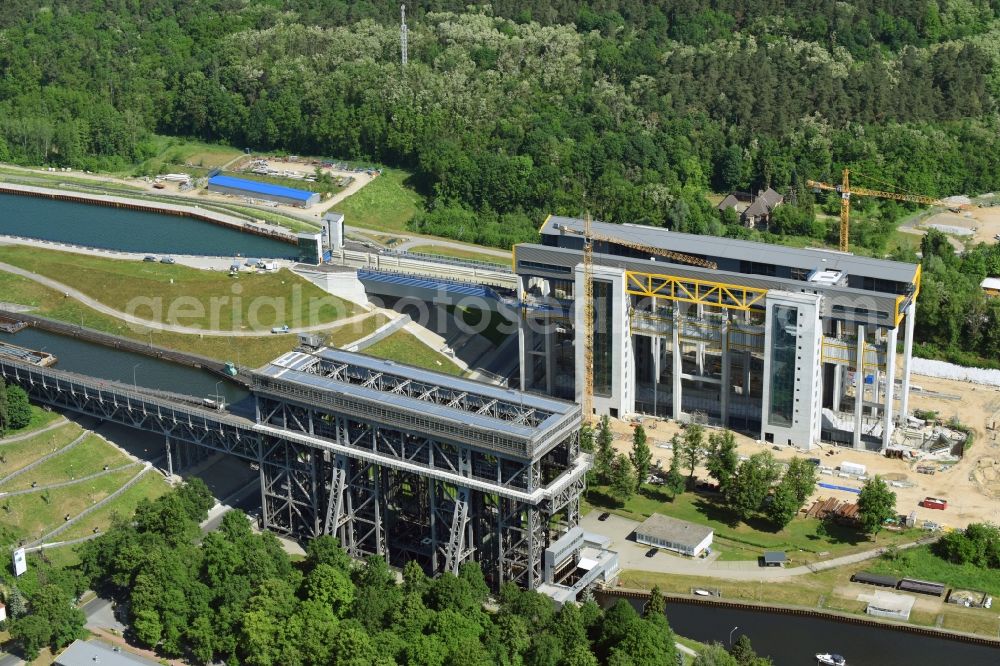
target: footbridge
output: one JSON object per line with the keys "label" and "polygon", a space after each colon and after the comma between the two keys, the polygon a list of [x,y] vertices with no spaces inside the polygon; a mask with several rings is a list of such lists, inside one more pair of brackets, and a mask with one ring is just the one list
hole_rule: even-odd
{"label": "footbridge", "polygon": [[493,588],[509,580],[529,589],[572,589],[610,573],[579,538],[566,537],[579,534],[579,503],[591,457],[579,450],[580,411],[577,405],[405,366],[357,354],[324,348],[299,350],[285,354],[251,375],[255,418],[207,406],[195,397],[172,395],[43,367],[14,359],[0,358],[0,376],[24,388],[34,401],[163,435],[169,468],[179,453],[214,451],[236,456],[259,466],[263,524],[268,528],[295,539],[334,534],[353,557],[377,555],[398,566],[414,559],[430,573],[456,572],[463,562],[478,560]]}

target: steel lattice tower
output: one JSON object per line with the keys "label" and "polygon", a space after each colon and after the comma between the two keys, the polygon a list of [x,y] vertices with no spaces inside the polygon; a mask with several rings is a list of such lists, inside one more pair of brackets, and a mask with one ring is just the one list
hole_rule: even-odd
{"label": "steel lattice tower", "polygon": [[408,62],[408,29],[405,18],[405,3],[401,7],[400,45],[401,51],[401,62],[404,67]]}

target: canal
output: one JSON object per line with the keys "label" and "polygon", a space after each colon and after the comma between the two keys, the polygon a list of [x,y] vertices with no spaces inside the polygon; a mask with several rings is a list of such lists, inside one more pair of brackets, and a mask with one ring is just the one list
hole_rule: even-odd
{"label": "canal", "polygon": [[[816,663],[814,656],[818,653],[832,652],[844,655],[848,666],[995,666],[1000,663],[1000,649],[895,630],[890,627],[872,627],[813,617],[764,612],[755,610],[741,610],[678,602],[668,602],[666,612],[671,628],[680,635],[706,643],[717,642],[727,646],[730,633],[735,626],[734,638],[746,633],[758,654],[770,656],[776,666],[804,666]],[[629,599],[634,607],[641,612],[643,600]],[[616,602],[618,598],[608,597],[602,600],[606,606]]]}
{"label": "canal", "polygon": [[2,194],[0,198],[0,233],[120,251],[162,254],[174,253],[181,254],[278,258],[292,257],[297,251],[295,247],[287,243],[190,218],[24,196]]}
{"label": "canal", "polygon": [[216,391],[229,405],[242,401],[250,394],[246,390],[209,372],[131,352],[123,351],[33,328],[28,328],[16,334],[0,333],[0,339],[19,346],[54,354],[58,359],[55,368],[99,378],[126,383],[134,382],[139,386],[215,400]]}

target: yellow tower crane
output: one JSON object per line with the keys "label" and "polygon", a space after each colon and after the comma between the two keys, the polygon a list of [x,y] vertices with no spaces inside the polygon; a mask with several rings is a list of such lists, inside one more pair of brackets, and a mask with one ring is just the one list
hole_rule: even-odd
{"label": "yellow tower crane", "polygon": [[562,232],[583,236],[584,241],[583,254],[583,280],[584,284],[583,305],[584,333],[584,383],[582,401],[583,420],[589,423],[593,414],[594,316],[593,275],[593,244],[595,240],[614,244],[651,254],[658,255],[679,262],[715,270],[718,264],[694,256],[616,238],[593,232],[591,226],[591,218],[589,212],[585,215],[583,231],[563,225],[556,225],[556,229]]}
{"label": "yellow tower crane", "polygon": [[931,205],[945,206],[952,209],[969,207],[965,205],[956,205],[937,198],[915,194],[899,193],[862,188],[851,188],[849,178],[850,172],[846,167],[843,171],[843,179],[841,184],[836,185],[817,181],[807,180],[807,186],[820,190],[835,191],[839,193],[841,198],[841,212],[839,242],[839,250],[845,252],[849,252],[849,232],[850,200],[852,195],[866,196]]}

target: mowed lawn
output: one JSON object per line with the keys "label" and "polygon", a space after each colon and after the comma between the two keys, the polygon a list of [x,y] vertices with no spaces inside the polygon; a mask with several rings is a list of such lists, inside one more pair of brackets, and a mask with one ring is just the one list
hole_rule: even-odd
{"label": "mowed lawn", "polygon": [[[30,438],[5,444],[0,439],[0,480],[34,462],[44,456],[63,448],[81,435],[82,429],[76,424],[68,422],[61,426],[38,434]],[[4,484],[0,484],[0,490],[11,490]]]}
{"label": "mowed lawn", "polygon": [[345,224],[349,227],[357,227],[386,232],[405,232],[407,223],[419,211],[423,209],[423,198],[405,183],[412,176],[406,171],[384,168],[381,174],[354,194],[346,198],[335,206],[335,210],[345,215]]}
{"label": "mowed lawn", "polygon": [[399,363],[415,366],[457,376],[464,375],[462,369],[445,356],[429,348],[407,331],[401,330],[363,350],[364,354],[395,361]]}
{"label": "mowed lawn", "polygon": [[904,542],[915,541],[922,534],[912,530],[901,532],[882,531],[876,543],[858,530],[833,524],[823,525],[818,519],[797,517],[785,528],[777,531],[764,519],[753,519],[748,523],[741,521],[713,495],[700,493],[686,492],[672,499],[669,494],[655,486],[644,485],[641,491],[622,506],[609,497],[606,487],[598,486],[588,489],[584,504],[641,522],[654,512],[699,524],[710,526],[714,529],[718,548],[726,560],[755,559],[766,550],[784,550],[796,565]]}
{"label": "mowed lawn", "polygon": [[201,355],[223,361],[233,361],[249,367],[256,367],[294,348],[298,343],[297,335],[273,335],[266,331],[255,337],[227,337],[140,330],[119,319],[102,314],[74,300],[64,298],[61,294],[22,277],[0,271],[0,291],[3,301],[35,307],[34,313],[43,316],[103,332],[143,341],[159,346]]}
{"label": "mowed lawn", "polygon": [[388,323],[389,319],[384,315],[377,313],[353,323],[344,325],[332,330],[326,337],[326,345],[333,347],[343,347],[355,341],[370,335],[380,327]]}
{"label": "mowed lawn", "polygon": [[[62,541],[66,541],[86,536],[94,533],[95,527],[100,533],[107,530],[116,516],[126,519],[132,516],[140,502],[144,499],[154,499],[164,494],[171,488],[162,475],[154,471],[149,471],[135,484],[106,505],[92,512],[65,531],[59,534],[58,539]],[[137,473],[137,468],[130,471]]]}
{"label": "mowed lawn", "polygon": [[147,320],[205,329],[265,331],[274,326],[287,325],[292,327],[329,323],[358,312],[357,306],[333,296],[288,271],[262,274],[248,274],[235,281],[225,273],[142,261],[113,259],[27,247],[10,246],[0,248],[0,260],[67,284],[108,306]]}
{"label": "mowed lawn", "polygon": [[[34,482],[40,487],[52,484],[74,480],[103,471],[105,465],[112,469],[134,462],[116,447],[94,434],[88,434],[81,442],[64,453],[59,454],[5,483],[0,483],[0,492],[8,492],[31,488]],[[40,459],[42,453],[35,457]]]}
{"label": "mowed lawn", "polygon": [[91,480],[51,490],[42,490],[17,496],[0,498],[0,519],[11,531],[16,539],[33,540],[41,537],[65,522],[65,514],[73,517],[110,495],[138,473],[138,468],[130,468],[117,472],[101,476]]}
{"label": "mowed lawn", "polygon": [[446,246],[440,246],[429,244],[411,247],[409,252],[482,262],[509,267],[511,263],[511,257],[505,258],[497,255],[475,251],[471,246],[469,250]]}
{"label": "mowed lawn", "polygon": [[212,168],[220,167],[244,153],[239,149],[223,145],[213,144],[173,137],[163,136],[153,136],[151,140],[155,143],[157,150],[157,155],[140,165],[140,171],[147,170],[155,173],[162,165],[183,165],[190,164],[197,167]]}
{"label": "mowed lawn", "polygon": [[[62,418],[58,413],[32,405],[31,408],[32,413],[30,423],[23,428],[8,430],[0,441],[24,434],[43,428],[56,421]],[[0,294],[7,295],[0,286]]]}

